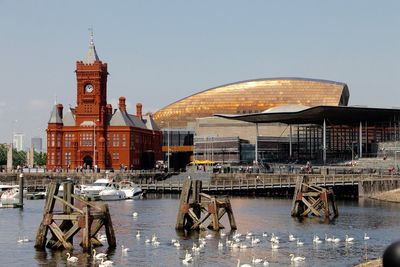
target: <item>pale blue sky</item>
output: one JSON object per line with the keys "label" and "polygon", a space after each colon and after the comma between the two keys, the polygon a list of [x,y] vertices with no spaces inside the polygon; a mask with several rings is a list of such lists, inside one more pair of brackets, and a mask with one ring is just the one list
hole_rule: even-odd
{"label": "pale blue sky", "polygon": [[13,130],[25,133],[28,145],[32,136],[43,136],[55,95],[64,106],[75,105],[76,92],[75,73],[75,61],[85,57],[89,41],[88,27],[93,25],[95,33],[95,43],[100,59],[109,64],[108,101],[114,104],[119,96],[126,95],[130,110],[133,114],[135,102],[143,102],[143,112],[156,110],[176,100],[208,88],[241,80],[287,76],[334,80],[347,83],[350,90],[350,104],[386,107],[400,106],[400,64],[399,1],[283,1],[149,1],[8,1],[0,0],[0,70],[1,76],[0,95],[0,142],[9,142]]}

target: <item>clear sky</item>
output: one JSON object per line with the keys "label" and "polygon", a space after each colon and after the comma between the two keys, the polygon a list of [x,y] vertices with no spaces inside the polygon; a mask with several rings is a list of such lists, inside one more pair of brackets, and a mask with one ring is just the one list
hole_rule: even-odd
{"label": "clear sky", "polygon": [[109,72],[108,93],[108,102],[115,104],[119,96],[126,96],[129,110],[133,114],[135,102],[143,102],[143,112],[158,110],[172,102],[202,90],[224,84],[248,79],[290,76],[332,80],[347,83],[350,90],[350,104],[384,107],[400,107],[400,31],[400,1],[256,1],[211,0],[207,1],[151,1],[44,1],[34,0],[28,1],[0,0],[0,124],[0,142],[9,142],[13,131],[26,133],[25,141],[29,145],[31,136],[45,136],[45,129],[55,97],[66,107],[70,104],[75,106],[76,97],[75,62],[85,58],[89,42],[88,27],[93,26],[96,49],[101,60],[108,63]]}

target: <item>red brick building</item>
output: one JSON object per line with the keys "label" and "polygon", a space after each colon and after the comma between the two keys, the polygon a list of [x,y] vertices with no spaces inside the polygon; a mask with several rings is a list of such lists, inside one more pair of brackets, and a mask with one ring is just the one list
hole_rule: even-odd
{"label": "red brick building", "polygon": [[60,168],[74,168],[81,167],[86,168],[96,166],[101,169],[113,168],[118,169],[122,166],[129,168],[140,169],[153,168],[155,160],[162,159],[161,149],[162,143],[162,134],[150,115],[143,115],[141,103],[136,104],[136,115],[129,114],[126,109],[125,97],[120,97],[118,108],[114,109],[107,101],[107,63],[103,63],[98,57],[92,37],[86,60],[76,62],[77,94],[77,100],[76,107],[63,110],[63,105],[56,103],[52,110],[47,129],[47,165],[48,169]]}

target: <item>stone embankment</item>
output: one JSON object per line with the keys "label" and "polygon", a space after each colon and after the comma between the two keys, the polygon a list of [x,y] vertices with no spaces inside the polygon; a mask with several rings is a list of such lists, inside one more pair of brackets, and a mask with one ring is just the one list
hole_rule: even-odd
{"label": "stone embankment", "polygon": [[400,203],[400,189],[394,189],[396,190],[392,190],[385,192],[378,193],[371,196],[370,197],[370,198],[383,201],[393,202]]}

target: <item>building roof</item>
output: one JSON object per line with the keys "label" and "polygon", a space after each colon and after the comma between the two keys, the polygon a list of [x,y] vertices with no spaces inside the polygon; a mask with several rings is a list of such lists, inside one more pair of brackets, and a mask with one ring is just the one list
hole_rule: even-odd
{"label": "building roof", "polygon": [[130,114],[129,115],[129,119],[131,120],[132,124],[132,126],[141,128],[146,129],[147,129],[147,128],[144,122],[138,117],[134,115]]}
{"label": "building roof", "polygon": [[56,103],[53,107],[48,123],[63,123],[62,117],[60,115],[58,111],[57,105]]}
{"label": "building roof", "polygon": [[158,131],[161,129],[159,127],[154,120],[151,115],[143,115],[142,117],[147,129]]}
{"label": "building roof", "polygon": [[64,114],[63,121],[63,125],[66,126],[75,126],[76,122],[75,121],[75,109],[71,108],[68,108],[68,111]]}
{"label": "building roof", "polygon": [[129,114],[126,112],[119,109],[116,109],[114,113],[112,115],[109,121],[109,125],[112,126],[125,126],[136,127],[144,129],[148,129],[143,121],[138,117],[134,115]]}
{"label": "building roof", "polygon": [[127,113],[126,112],[122,112],[120,109],[116,109],[114,113],[112,115],[110,119],[109,124],[111,126],[132,126],[132,123]]}
{"label": "building roof", "polygon": [[278,106],[287,105],[301,105],[310,107],[323,105],[334,106],[347,106],[349,98],[349,90],[345,83],[323,80],[287,77],[289,78],[273,78],[242,81],[228,84],[208,89],[179,100],[161,109],[154,114],[155,121],[163,128],[169,124],[171,128],[186,128],[189,123],[193,122],[198,118],[211,116],[214,114],[244,114],[261,112]]}
{"label": "building roof", "polygon": [[93,38],[93,33],[91,36],[89,47],[86,58],[84,62],[88,64],[91,64],[95,62],[95,61],[99,61],[99,58],[96,51]]}
{"label": "building roof", "polygon": [[365,107],[343,106],[315,106],[304,110],[289,112],[281,112],[259,113],[239,115],[233,114],[228,115],[222,114],[215,114],[215,116],[224,118],[256,123],[272,123],[276,122],[288,124],[322,124],[325,118],[327,123],[334,124],[357,124],[360,122],[381,123],[379,122],[398,121],[400,118],[400,109],[375,108]]}

